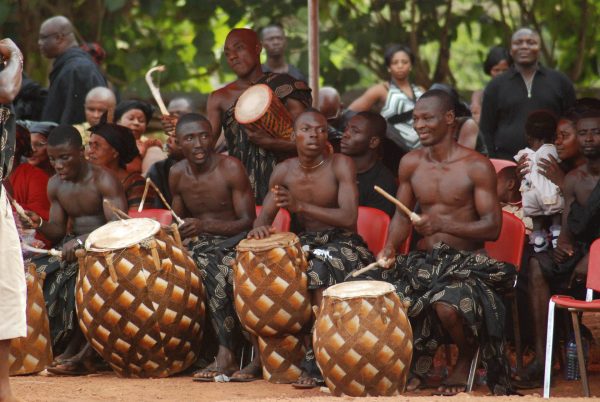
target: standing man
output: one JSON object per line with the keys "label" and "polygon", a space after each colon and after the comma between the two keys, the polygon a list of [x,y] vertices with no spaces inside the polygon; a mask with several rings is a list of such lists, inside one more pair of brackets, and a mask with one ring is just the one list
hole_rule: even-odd
{"label": "standing man", "polygon": [[265,27],[260,30],[260,37],[261,43],[266,52],[267,56],[266,63],[261,66],[264,72],[284,73],[289,75],[298,80],[307,82],[305,75],[296,67],[286,62],[285,54],[287,43],[287,41],[283,27],[279,24],[272,24]]}
{"label": "standing man", "polygon": [[[242,334],[240,324],[234,309],[232,263],[235,259],[235,247],[245,236],[255,218],[255,207],[250,184],[242,164],[235,158],[215,153],[213,149],[215,144],[214,131],[205,117],[194,112],[181,116],[176,126],[176,133],[184,158],[170,170],[169,183],[173,197],[173,210],[179,215],[186,218],[179,229],[183,238],[197,237],[190,242],[189,247],[195,261],[201,271],[207,295],[208,314],[219,344],[219,348],[214,363],[194,374],[194,381],[214,381],[215,377],[222,374],[236,378],[235,346]],[[260,365],[255,361],[255,372],[260,370]]]}
{"label": "standing man", "polygon": [[[12,212],[4,186],[0,182],[0,359],[0,402],[12,402],[17,400],[12,393],[9,381],[9,355],[10,343],[13,338],[23,337],[27,335],[26,314],[26,284],[19,238]],[[1,39],[0,45],[0,180],[7,179],[11,169],[15,144],[15,120],[11,110],[8,106],[18,94],[21,84],[23,55],[11,39]]]}
{"label": "standing man", "polygon": [[526,148],[525,123],[526,119],[530,112],[541,109],[546,109],[552,111],[557,115],[561,115],[575,103],[575,93],[573,85],[563,73],[542,66],[539,61],[540,38],[538,33],[528,28],[521,28],[514,33],[511,40],[510,54],[513,60],[513,64],[508,71],[494,78],[486,87],[484,91],[480,124],[480,129],[483,134],[490,157],[510,160],[521,149]]}
{"label": "standing man", "polygon": [[496,192],[496,174],[489,160],[477,152],[459,145],[453,137],[454,113],[454,99],[443,90],[429,90],[420,97],[413,112],[413,124],[423,148],[412,151],[404,156],[400,162],[397,198],[408,207],[413,208],[418,201],[422,211],[420,221],[413,223],[415,230],[424,237],[418,244],[419,250],[405,255],[395,256],[395,250],[407,238],[412,224],[404,213],[397,211],[391,223],[386,244],[378,257],[387,266],[393,265],[393,270],[384,272],[382,276],[394,284],[401,299],[409,303],[408,314],[413,328],[414,350],[411,370],[412,378],[407,385],[407,390],[413,390],[420,385],[431,366],[436,350],[447,334],[458,349],[458,357],[451,374],[437,390],[443,394],[455,394],[465,389],[471,361],[478,343],[482,349],[482,361],[487,370],[487,383],[494,395],[511,393],[510,372],[504,349],[504,336],[505,308],[498,292],[512,288],[516,272],[513,266],[486,257],[483,252],[484,242],[497,239],[500,232],[502,215]]}
{"label": "standing man", "polygon": [[252,85],[260,83],[268,85],[283,103],[294,119],[307,107],[311,105],[312,99],[310,90],[305,82],[297,80],[286,74],[264,73],[260,64],[261,46],[256,33],[249,29],[234,29],[227,35],[224,51],[227,62],[238,78],[224,87],[211,93],[207,105],[207,114],[216,139],[223,128],[229,154],[239,159],[245,167],[255,194],[256,203],[260,205],[269,190],[269,179],[277,161],[295,152],[296,147],[293,141],[274,137],[263,131],[240,125],[234,118],[235,105],[240,95]]}
{"label": "standing man", "polygon": [[43,56],[54,60],[52,70],[49,77],[50,84],[45,106],[42,115],[42,121],[53,121],[60,124],[78,124],[86,120],[84,109],[84,98],[91,89],[98,86],[107,86],[107,82],[98,67],[87,53],[78,47],[72,23],[65,16],[55,16],[43,22],[40,28],[38,45]]}
{"label": "standing man", "polygon": [[387,167],[383,165],[379,156],[379,147],[387,129],[387,122],[380,114],[368,111],[360,112],[350,119],[341,140],[341,153],[351,157],[356,166],[359,197],[359,206],[365,206],[379,209],[392,217],[396,209],[392,203],[374,190],[375,184],[391,194],[396,193],[397,185],[394,177]]}

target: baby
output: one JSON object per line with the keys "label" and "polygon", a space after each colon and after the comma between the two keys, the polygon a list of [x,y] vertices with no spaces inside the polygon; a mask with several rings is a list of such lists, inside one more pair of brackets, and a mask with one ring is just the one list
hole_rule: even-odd
{"label": "baby", "polygon": [[529,114],[525,126],[527,142],[529,147],[519,151],[514,160],[520,160],[523,155],[527,156],[529,168],[521,183],[522,202],[524,216],[532,217],[533,229],[530,235],[530,240],[534,247],[534,251],[540,252],[549,248],[548,238],[550,234],[552,246],[556,248],[556,242],[560,233],[561,214],[564,206],[564,200],[558,187],[538,171],[538,164],[541,159],[550,159],[549,154],[559,161],[556,149],[553,144],[555,136],[557,121],[556,117],[550,112],[545,110],[538,110]]}

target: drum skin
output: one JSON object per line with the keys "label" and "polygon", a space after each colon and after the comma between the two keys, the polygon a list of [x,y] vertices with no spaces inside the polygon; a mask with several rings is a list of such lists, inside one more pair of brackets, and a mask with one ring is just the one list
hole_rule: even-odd
{"label": "drum skin", "polygon": [[298,333],[311,318],[311,310],[306,271],[307,263],[297,236],[288,232],[274,234],[263,240],[246,239],[241,241],[237,248],[237,256],[234,268],[234,286],[235,308],[242,325],[251,333],[262,336],[273,336]]}
{"label": "drum skin", "polygon": [[235,118],[240,124],[264,131],[276,138],[291,139],[293,135],[293,118],[281,101],[273,92],[269,86],[265,84],[256,84],[245,90],[240,96],[237,101],[234,113]]}
{"label": "drum skin", "polygon": [[379,283],[389,286],[391,284],[375,281],[357,281],[334,285],[325,291],[313,334],[313,344],[317,363],[332,394],[339,396],[395,396],[404,391],[412,357],[412,330],[404,306],[392,288],[384,294],[364,296],[340,297],[328,295],[329,291],[337,287],[363,283]]}
{"label": "drum skin", "polygon": [[36,373],[43,371],[53,360],[48,317],[43,294],[43,282],[39,275],[34,264],[29,264],[26,273],[27,299],[26,311],[27,321],[27,335],[23,338],[16,338],[11,340],[8,361],[10,375],[20,375]]}
{"label": "drum skin", "polygon": [[[180,248],[171,235],[166,232],[171,228],[162,227],[157,233],[140,243],[121,250],[105,251],[88,251],[79,254],[79,273],[76,290],[76,305],[80,325],[84,334],[93,347],[110,365],[120,377],[166,377],[185,370],[196,360],[200,345],[205,313],[205,297],[199,270],[184,249]],[[157,257],[152,255],[152,247],[156,247]]]}

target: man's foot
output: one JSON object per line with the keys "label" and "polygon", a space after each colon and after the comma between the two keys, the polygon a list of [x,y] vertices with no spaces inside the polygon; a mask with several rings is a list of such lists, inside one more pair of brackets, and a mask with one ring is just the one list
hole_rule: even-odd
{"label": "man's foot", "polygon": [[310,389],[318,387],[325,385],[323,378],[319,377],[310,377],[305,373],[303,372],[296,382],[292,383],[292,387],[299,389]]}
{"label": "man's foot", "polygon": [[527,389],[540,388],[543,386],[544,372],[544,365],[537,360],[535,360],[526,367],[518,374],[514,377],[513,382],[517,389]]}
{"label": "man's foot", "polygon": [[466,382],[454,383],[449,382],[446,379],[438,388],[436,392],[433,393],[433,395],[444,396],[453,396],[459,393],[466,391]]}
{"label": "man's foot", "polygon": [[220,375],[231,376],[236,370],[236,366],[229,366],[225,368],[220,368],[216,361],[210,365],[203,369],[196,371],[193,375],[193,381],[200,382],[214,382],[216,377]]}
{"label": "man's foot", "polygon": [[241,370],[235,372],[231,375],[230,380],[232,382],[250,382],[262,379],[262,367],[257,359],[255,359],[246,366]]}
{"label": "man's foot", "polygon": [[422,381],[419,377],[415,376],[409,376],[408,381],[407,379],[406,390],[408,392],[412,392],[417,390],[421,388],[422,382]]}
{"label": "man's foot", "polygon": [[47,367],[48,372],[56,375],[75,376],[80,376],[92,374],[96,373],[96,369],[91,361],[87,359],[81,359],[71,358],[56,363],[55,365]]}
{"label": "man's foot", "polygon": [[451,396],[461,392],[465,392],[466,388],[467,380],[470,369],[471,361],[473,357],[472,353],[462,353],[459,349],[459,355],[456,363],[452,370],[451,374],[447,377],[437,389],[434,395]]}

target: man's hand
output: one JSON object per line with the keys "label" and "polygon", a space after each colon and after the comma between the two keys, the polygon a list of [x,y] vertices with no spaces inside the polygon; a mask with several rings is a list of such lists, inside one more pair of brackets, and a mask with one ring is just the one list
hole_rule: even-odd
{"label": "man's hand", "polygon": [[564,181],[565,174],[560,167],[556,158],[552,155],[548,155],[550,159],[541,159],[538,163],[538,172],[560,188],[562,188]]}
{"label": "man's hand", "polygon": [[33,223],[33,226],[30,222],[19,215],[19,219],[22,224],[23,228],[28,229],[35,229],[39,228],[41,221],[42,223],[42,219],[39,215],[32,211],[27,211],[26,209],[25,213]]}
{"label": "man's hand", "polygon": [[378,253],[377,257],[377,261],[380,266],[385,269],[389,269],[393,267],[395,259],[395,255],[396,255],[395,251],[392,247],[386,246]]}
{"label": "man's hand", "polygon": [[277,207],[286,209],[291,213],[295,213],[300,212],[302,208],[301,203],[292,196],[290,192],[285,186],[275,185],[271,190],[275,197]]}
{"label": "man's hand", "polygon": [[175,130],[178,119],[176,116],[170,115],[161,115],[160,118],[163,129],[167,135],[172,136],[176,135],[175,134]]}
{"label": "man's hand", "polygon": [[198,234],[202,233],[202,223],[199,219],[193,218],[186,218],[181,226],[179,226],[179,231],[183,239],[184,238],[193,237],[198,235]]}
{"label": "man's hand", "polygon": [[585,283],[587,276],[589,260],[589,253],[579,261],[576,266],[570,278],[569,284],[569,288],[576,287],[576,286],[585,285]]}
{"label": "man's hand", "polygon": [[422,214],[419,221],[412,222],[415,230],[422,235],[427,237],[437,233],[441,232],[443,227],[444,227],[444,223],[440,217],[433,215]]}
{"label": "man's hand", "polygon": [[244,125],[244,130],[249,140],[249,141],[262,148],[268,148],[271,143],[271,136],[264,131],[248,125]]}
{"label": "man's hand", "polygon": [[253,229],[248,233],[247,238],[259,239],[263,239],[268,237],[272,234],[275,233],[275,228],[271,226],[265,226],[260,226],[256,228]]}
{"label": "man's hand", "polygon": [[0,56],[5,60],[9,59],[12,56],[17,56],[21,61],[22,57],[21,52],[14,42],[9,38],[5,38],[0,41]]}
{"label": "man's hand", "polygon": [[557,246],[553,251],[553,258],[556,263],[563,263],[574,254],[574,250],[573,245],[569,243],[562,240],[559,235]]}
{"label": "man's hand", "polygon": [[78,237],[69,241],[63,245],[62,250],[62,257],[63,261],[67,262],[71,262],[76,260],[75,250],[83,247],[83,243]]}

